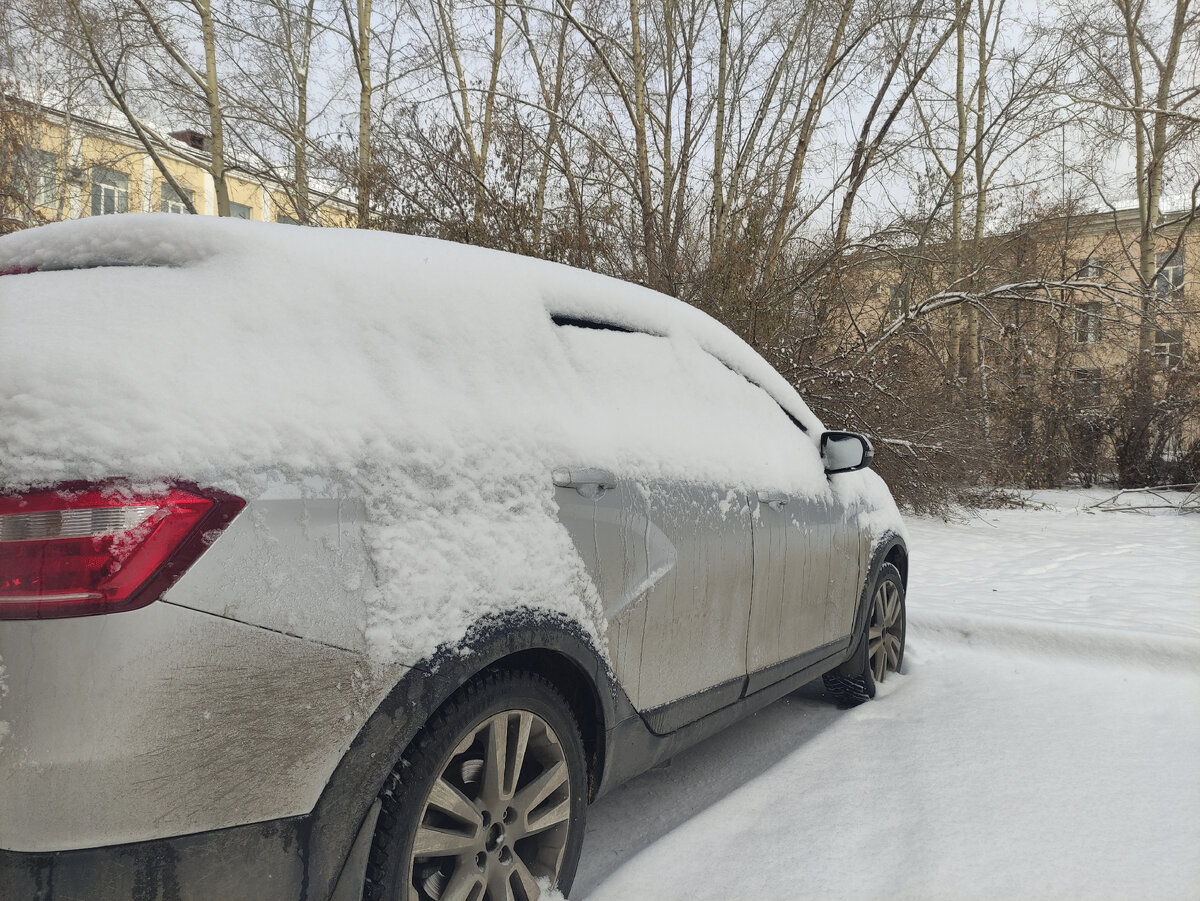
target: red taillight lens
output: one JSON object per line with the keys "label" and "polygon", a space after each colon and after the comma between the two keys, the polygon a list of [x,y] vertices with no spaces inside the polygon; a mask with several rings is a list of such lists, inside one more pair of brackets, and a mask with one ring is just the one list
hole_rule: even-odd
{"label": "red taillight lens", "polygon": [[0,619],[34,619],[82,616],[131,610],[149,604],[178,579],[244,506],[244,500],[217,490],[178,485],[159,491],[136,491],[118,484],[91,484],[69,483],[42,490],[0,496]]}

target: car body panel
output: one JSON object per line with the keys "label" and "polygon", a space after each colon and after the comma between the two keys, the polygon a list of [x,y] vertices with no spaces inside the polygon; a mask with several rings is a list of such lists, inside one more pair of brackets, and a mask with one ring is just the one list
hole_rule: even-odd
{"label": "car body panel", "polygon": [[559,487],[555,493],[561,517],[586,564],[599,593],[607,621],[606,642],[616,677],[637,709],[644,711],[710,690],[720,682],[737,698],[745,672],[746,623],[753,565],[750,515],[740,492],[667,482],[641,483],[615,477],[611,488],[597,490],[595,486]]}
{"label": "car body panel", "polygon": [[[619,550],[625,559],[654,555],[652,535],[664,536],[674,550],[673,555],[663,554],[653,579],[632,605],[644,614],[637,695],[633,699],[638,710],[648,710],[741,678],[745,675],[745,649],[748,608],[752,581],[752,553],[749,515],[743,503],[726,503],[726,489],[660,482],[636,483],[620,479],[614,492],[622,509],[621,523],[634,526],[621,529]],[[672,555],[674,564],[665,566]]]}
{"label": "car body panel", "polygon": [[[828,656],[800,661],[802,667],[758,687],[747,686],[745,696],[665,735],[657,734],[633,707],[605,661],[605,654],[570,620],[536,611],[517,611],[493,621],[481,622],[464,643],[467,653],[452,647],[420,669],[405,670],[370,714],[331,773],[311,813],[294,818],[136,844],[62,853],[19,853],[0,850],[0,896],[23,897],[28,886],[56,885],[60,888],[41,897],[111,901],[129,897],[129,884],[176,886],[179,901],[211,898],[210,889],[220,886],[222,900],[289,901],[298,897],[327,900],[337,886],[353,843],[393,763],[427,717],[475,672],[510,661],[519,666],[531,647],[547,649],[595,686],[593,721],[599,732],[591,748],[594,798],[769,703],[848,658],[853,648],[834,649]],[[870,576],[862,584],[855,627],[865,622],[873,577],[886,557],[907,574],[907,559],[901,537],[884,533],[872,545]],[[225,791],[245,791],[245,772],[225,770],[241,780]],[[690,701],[686,697],[660,709],[666,714]],[[204,875],[220,859],[224,868],[215,878]],[[88,886],[89,894],[71,894],[72,886]],[[200,616],[190,611],[179,611],[184,617]],[[287,740],[275,735],[272,745]]]}
{"label": "car body panel", "polygon": [[[826,606],[831,594],[830,585],[839,575],[833,568],[833,552],[839,515],[828,499],[763,492],[765,500],[757,496],[750,499],[754,512],[754,586],[748,645],[748,669],[752,674],[825,644],[835,636],[826,635]],[[852,599],[841,599],[845,606],[852,607]]]}
{"label": "car body panel", "polygon": [[0,897],[7,901],[217,901],[323,901],[328,897],[309,892],[309,868],[306,864],[308,817],[295,818],[135,843],[48,853],[22,853],[0,849]]}
{"label": "car body panel", "polygon": [[[353,653],[162,602],[128,613],[71,619],[6,622],[0,630],[0,655],[9,671],[2,714],[9,727],[0,756],[0,848],[36,853],[140,841],[311,812],[329,777],[375,705],[360,656]],[[55,653],[34,653],[36,648],[55,648]]]}
{"label": "car body panel", "polygon": [[[613,491],[585,484],[578,487],[562,486],[555,488],[555,498],[560,520],[567,529],[598,592],[607,623],[605,642],[612,668],[617,679],[635,703],[639,693],[645,608],[633,602],[675,565],[675,548],[646,518],[636,522],[625,519],[633,511],[621,503],[621,496]],[[643,541],[626,541],[624,536],[641,532]]]}
{"label": "car body panel", "polygon": [[360,653],[366,653],[365,631],[368,606],[379,594],[364,541],[365,503],[336,484],[312,480],[297,484],[274,479],[243,511],[192,568],[188,575],[164,595],[171,603]]}

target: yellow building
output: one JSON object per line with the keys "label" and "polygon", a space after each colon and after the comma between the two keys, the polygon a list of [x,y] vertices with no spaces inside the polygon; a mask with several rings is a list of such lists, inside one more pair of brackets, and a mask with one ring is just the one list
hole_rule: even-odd
{"label": "yellow building", "polygon": [[[1064,281],[1094,282],[1101,288],[1075,290],[1064,295],[1064,300],[1072,305],[1071,333],[1076,359],[1082,368],[1075,372],[1080,381],[1097,380],[1103,370],[1126,364],[1138,349],[1143,289],[1138,271],[1138,213],[1134,208],[1048,221],[1028,230],[1025,240],[1026,247],[1040,247],[1040,257],[1059,255],[1059,276]],[[1200,295],[1193,275],[1200,264],[1200,225],[1193,210],[1164,213],[1155,233],[1155,274],[1151,288],[1155,313],[1155,325],[1151,351],[1159,368],[1166,370],[1183,362],[1186,348],[1194,352],[1200,345]],[[1051,259],[1041,262],[1042,269],[1052,268]]]}
{"label": "yellow building", "polygon": [[[1047,358],[1068,358],[1081,382],[1096,381],[1100,372],[1127,364],[1138,348],[1144,290],[1138,272],[1137,209],[1120,210],[1046,219],[1014,233],[988,237],[976,258],[963,264],[964,274],[976,266],[973,276],[965,276],[959,290],[979,293],[994,316],[981,318],[980,342],[995,349],[1012,341],[1025,323],[1038,319],[1048,331],[1028,336]],[[1200,291],[1193,275],[1200,266],[1200,211],[1165,213],[1156,231],[1156,276],[1151,287],[1157,316],[1152,353],[1165,370],[1182,362],[1186,351],[1200,349]],[[899,251],[866,268],[872,285],[848,305],[856,327],[868,334],[882,332],[927,298],[951,290],[946,245]],[[917,320],[943,341],[948,341],[952,316],[965,328],[962,309]],[[1031,299],[1024,306],[1003,290],[989,297],[987,293],[1012,283],[1073,286],[1022,289]]]}
{"label": "yellow building", "polygon": [[[1115,468],[1114,457],[1123,460],[1122,479],[1143,458],[1161,481],[1196,464],[1181,462],[1200,455],[1200,308],[1200,210],[1191,209],[1190,200],[1160,216],[1154,235],[1155,271],[1147,285],[1139,274],[1139,217],[1136,208],[1045,218],[1011,233],[988,236],[977,249],[964,245],[960,284],[951,286],[950,246],[940,243],[873,253],[857,268],[842,316],[851,322],[837,325],[861,347],[876,346],[882,356],[897,342],[926,364],[925,376],[942,367],[947,393],[959,393],[951,411],[975,411],[974,427],[1003,451],[1031,484],[1061,485],[1072,471],[1086,480]],[[964,303],[936,308],[956,287],[964,296]],[[1143,333],[1143,304],[1153,311],[1152,325]],[[1150,391],[1134,387],[1147,385],[1140,362],[1150,363]]]}
{"label": "yellow building", "polygon": [[[19,199],[17,217],[25,226],[66,219],[129,212],[188,213],[184,198],[169,184],[135,133],[114,120],[106,122],[22,103],[8,108],[19,110],[18,123],[21,160],[16,165]],[[205,136],[193,131],[176,131],[155,150],[198,214],[217,215],[216,192],[212,175],[196,161],[206,156]],[[295,223],[300,220],[287,186],[269,176],[240,168],[226,174],[231,216],[250,220]],[[338,227],[354,225],[354,204],[332,192],[309,188],[309,224]]]}

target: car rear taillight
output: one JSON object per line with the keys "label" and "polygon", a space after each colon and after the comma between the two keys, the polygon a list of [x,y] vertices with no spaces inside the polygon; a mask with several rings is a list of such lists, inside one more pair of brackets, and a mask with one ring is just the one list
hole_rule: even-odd
{"label": "car rear taillight", "polygon": [[133,610],[153,602],[187,570],[244,506],[244,500],[218,490],[178,484],[161,490],[141,491],[116,483],[69,483],[16,494],[0,494],[0,619],[39,619],[82,616]]}

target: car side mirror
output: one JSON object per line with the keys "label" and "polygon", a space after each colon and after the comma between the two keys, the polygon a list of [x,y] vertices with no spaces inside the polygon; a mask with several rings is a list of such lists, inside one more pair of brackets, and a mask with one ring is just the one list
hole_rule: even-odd
{"label": "car side mirror", "polygon": [[820,437],[820,452],[827,474],[855,471],[871,466],[874,458],[874,450],[869,440],[861,434],[843,431],[826,431]]}

